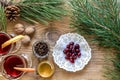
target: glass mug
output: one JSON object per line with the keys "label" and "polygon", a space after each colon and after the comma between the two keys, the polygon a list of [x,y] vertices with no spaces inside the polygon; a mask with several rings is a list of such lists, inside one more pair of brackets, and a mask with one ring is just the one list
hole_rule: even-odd
{"label": "glass mug", "polygon": [[0,33],[0,56],[3,56],[10,53],[14,53],[18,51],[20,49],[21,45],[21,41],[19,41],[13,44],[11,44],[8,46],[2,49],[1,46],[2,44],[13,37],[14,36],[7,34],[9,33],[1,32]]}
{"label": "glass mug", "polygon": [[16,70],[15,71],[14,67],[20,67],[25,68],[33,66],[31,65],[33,64],[29,63],[28,59],[29,60],[27,56],[23,54],[21,55],[9,54],[11,55],[7,55],[2,58],[1,67],[1,74],[6,78],[10,80],[14,80],[19,79],[23,76],[25,72]]}
{"label": "glass mug", "polygon": [[8,40],[11,39],[11,36],[8,34],[4,32],[0,32],[0,56],[6,55],[7,54],[11,52],[13,48],[13,44],[11,44],[3,49],[1,47],[2,44]]}

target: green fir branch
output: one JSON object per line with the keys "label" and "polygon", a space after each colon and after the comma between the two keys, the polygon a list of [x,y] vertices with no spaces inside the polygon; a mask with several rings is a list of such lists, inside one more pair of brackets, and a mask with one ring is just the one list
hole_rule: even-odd
{"label": "green fir branch", "polygon": [[72,0],[70,3],[70,5],[72,8],[73,13],[71,26],[74,28],[76,28],[79,33],[83,32],[83,33],[96,36],[95,37],[95,41],[99,42],[101,46],[108,47],[116,50],[116,54],[117,52],[119,55],[115,55],[115,58],[111,58],[113,59],[111,60],[114,66],[114,69],[112,69],[110,74],[108,74],[104,75],[110,78],[107,80],[120,80],[119,74],[120,74],[120,26],[119,9],[117,4],[117,0]]}
{"label": "green fir branch", "polygon": [[20,15],[21,15],[21,19],[22,19],[28,22],[33,23],[34,23],[33,19],[34,20],[38,22],[41,22],[45,24],[49,23],[47,22],[53,20],[58,20],[62,18],[62,15],[63,17],[66,13],[66,12],[63,8],[64,2],[61,0],[24,0],[22,1],[16,5],[19,6],[21,10]]}
{"label": "green fir branch", "polygon": [[4,12],[4,8],[0,5],[0,31],[5,31],[6,33],[6,23],[7,25],[6,17]]}
{"label": "green fir branch", "polygon": [[[75,1],[71,2],[72,7],[74,11],[73,14],[74,16],[72,17],[73,21],[72,26],[73,26],[79,29],[79,31],[83,30],[84,31],[88,30],[88,33],[95,34],[97,35],[97,39],[95,40],[100,40],[103,46],[105,44],[106,47],[112,47],[118,50],[120,50],[120,46],[119,48],[120,42],[119,44],[120,38],[120,23],[119,16],[117,11],[118,11],[115,4],[116,2],[116,0],[106,0],[108,1],[98,0],[100,1],[94,0],[94,2],[98,5],[100,6],[94,6],[94,4],[90,2],[87,1],[89,0],[73,0]],[[109,5],[112,4],[113,4],[112,7]],[[114,5],[115,7],[116,8],[112,8]],[[102,6],[105,5],[105,7]],[[114,12],[109,12],[112,11]],[[80,26],[83,25],[85,26]],[[107,4],[108,2],[109,4]],[[114,9],[116,10],[113,10]]]}

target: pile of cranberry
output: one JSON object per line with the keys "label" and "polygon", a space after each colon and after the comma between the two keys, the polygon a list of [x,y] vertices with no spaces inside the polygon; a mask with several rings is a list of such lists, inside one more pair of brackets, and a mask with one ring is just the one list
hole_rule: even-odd
{"label": "pile of cranberry", "polygon": [[81,55],[80,49],[80,45],[78,44],[73,43],[75,42],[69,42],[68,46],[67,44],[66,47],[63,51],[63,52],[65,55],[65,59],[71,61],[69,62],[74,63],[76,59],[80,57]]}

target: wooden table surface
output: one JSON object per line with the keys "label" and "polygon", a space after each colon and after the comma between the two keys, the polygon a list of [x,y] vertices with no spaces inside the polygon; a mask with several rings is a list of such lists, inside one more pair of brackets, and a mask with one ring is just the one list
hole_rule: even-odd
{"label": "wooden table surface", "polygon": [[[54,64],[55,68],[55,72],[53,76],[49,78],[46,78],[46,79],[39,76],[34,73],[27,73],[19,80],[105,80],[105,78],[103,76],[103,67],[105,63],[103,59],[104,59],[103,55],[106,53],[108,53],[105,49],[98,47],[98,45],[91,42],[91,37],[90,37],[83,35],[88,42],[90,46],[92,49],[92,57],[88,65],[82,70],[74,73],[65,71],[66,70],[61,69],[54,63],[52,55],[52,49],[54,46],[56,41],[59,37],[60,35],[70,32],[74,32],[72,31],[74,30],[69,28],[69,24],[70,22],[68,17],[64,18],[63,20],[52,22],[48,25],[46,26],[41,24],[37,24],[35,28],[36,30],[36,31],[33,37],[32,38],[30,45],[26,46],[22,45],[19,51],[16,53],[14,54],[21,54],[23,53],[29,55],[32,59],[33,66],[31,66],[35,68],[38,65],[39,61],[33,54],[32,49],[32,44],[37,40],[47,40],[47,41],[49,44],[51,48],[51,50],[49,54],[48,60]],[[20,23],[24,24],[26,28],[27,27],[31,26],[30,25],[30,24],[20,21],[18,21],[13,23],[8,23],[7,30],[7,32],[11,34],[12,32],[13,34],[13,28],[15,24]],[[7,80],[7,79],[0,77],[0,80]],[[46,35],[47,34],[49,35]]]}

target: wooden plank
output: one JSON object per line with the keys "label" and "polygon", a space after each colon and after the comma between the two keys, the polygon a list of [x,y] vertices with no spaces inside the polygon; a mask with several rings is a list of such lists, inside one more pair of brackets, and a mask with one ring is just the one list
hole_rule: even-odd
{"label": "wooden plank", "polygon": [[[53,76],[49,78],[45,79],[40,77],[41,76],[36,75],[36,73],[27,73],[19,80],[104,80],[106,79],[102,76],[103,74],[103,65],[105,64],[103,59],[104,59],[103,55],[106,53],[110,52],[109,51],[105,51],[105,49],[101,48],[98,47],[97,44],[94,44],[92,43],[90,38],[86,36],[85,37],[89,44],[92,49],[92,58],[87,66],[82,70],[74,73],[65,71],[66,70],[61,69],[54,63],[53,59],[52,54],[51,56],[52,52],[52,51],[50,52],[48,60],[52,62],[53,62],[55,66],[55,72]],[[22,45],[21,49],[16,53],[14,54],[20,54],[24,53],[29,55],[32,59],[33,65],[32,67],[36,68],[36,66],[37,66],[39,62],[33,54],[32,49],[32,44],[37,40],[47,40],[47,41],[51,47],[51,50],[54,46],[56,41],[62,33],[63,34],[70,32],[74,32],[72,31],[74,30],[69,28],[69,24],[70,22],[68,17],[64,18],[63,20],[59,21],[51,22],[50,25],[46,26],[41,24],[36,25],[36,32],[31,41],[30,45],[28,46],[24,46]],[[20,21],[18,21],[14,23],[8,23],[8,30],[7,28],[8,33],[13,33],[13,28],[16,23],[22,23],[27,27],[29,27],[30,24]],[[47,35],[49,31],[49,38],[47,38],[45,33],[47,33]],[[5,80],[7,79],[2,79]]]}

